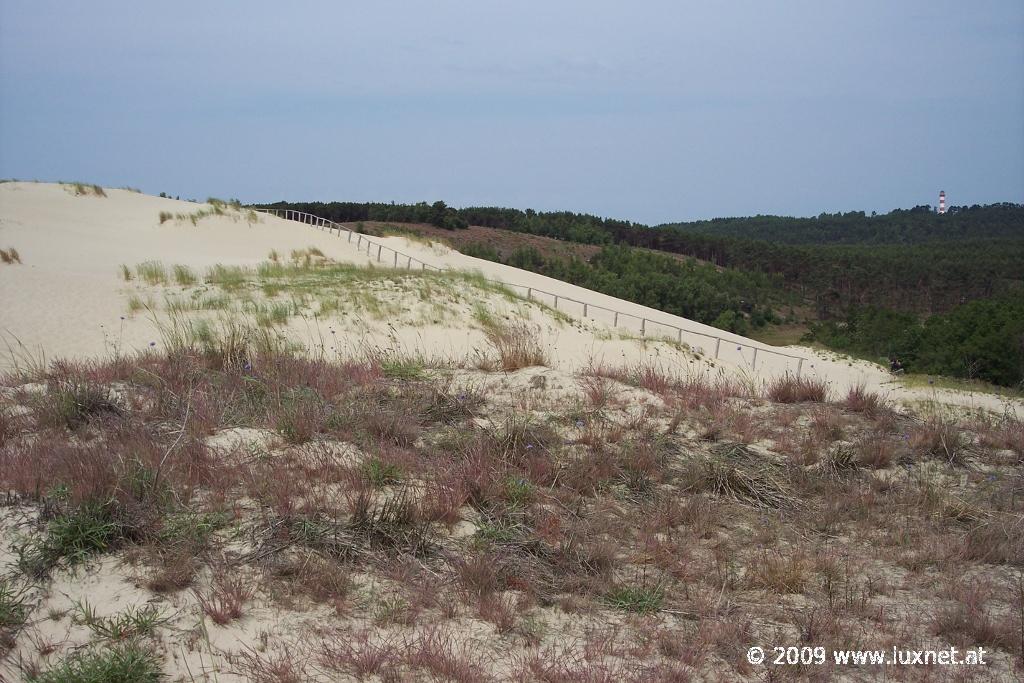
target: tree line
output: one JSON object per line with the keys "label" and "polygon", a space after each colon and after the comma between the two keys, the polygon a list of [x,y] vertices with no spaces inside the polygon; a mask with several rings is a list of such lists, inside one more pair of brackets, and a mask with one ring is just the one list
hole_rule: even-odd
{"label": "tree line", "polygon": [[775,282],[763,274],[718,269],[691,259],[681,259],[618,245],[606,246],[589,260],[546,256],[533,247],[520,247],[504,259],[489,245],[472,244],[463,249],[463,253],[538,273],[596,291],[743,335],[779,319],[772,306],[781,300],[782,294]]}
{"label": "tree line", "polygon": [[908,371],[980,379],[1003,386],[1024,387],[1024,296],[1006,295],[996,298],[969,302],[944,313],[923,318],[877,307],[868,307],[851,310],[844,321],[831,320],[813,325],[807,338],[834,348],[877,360],[899,359]]}
{"label": "tree line", "polygon": [[812,338],[831,347],[877,358],[901,355],[909,370],[982,379],[1011,386],[1020,382],[1020,361],[1024,340],[1019,324],[1024,315],[1016,301],[1024,301],[1024,205],[1008,203],[952,208],[940,216],[927,205],[876,215],[852,212],[807,218],[759,216],[651,226],[574,212],[543,212],[495,207],[451,208],[442,202],[409,204],[335,202],[279,203],[264,206],[302,210],[344,223],[366,220],[433,224],[451,229],[479,225],[603,247],[590,261],[549,256],[532,249],[520,249],[504,260],[490,247],[473,246],[467,253],[540,273],[738,333],[777,321],[779,307],[799,303],[811,306]]}
{"label": "tree line", "polygon": [[494,207],[451,208],[442,202],[410,204],[336,202],[291,203],[279,202],[265,207],[301,209],[342,223],[364,220],[427,223],[452,229],[478,225],[597,245],[616,244],[647,248],[693,257],[722,267],[765,273],[813,305],[818,318],[844,317],[850,308],[876,305],[924,315],[946,311],[969,300],[992,297],[1019,288],[1024,279],[1024,205],[1006,203],[983,206],[952,207],[948,214],[938,215],[927,205],[870,217],[861,212],[822,215],[813,219],[761,216],[668,224],[653,228],[638,223],[564,211],[544,212]]}

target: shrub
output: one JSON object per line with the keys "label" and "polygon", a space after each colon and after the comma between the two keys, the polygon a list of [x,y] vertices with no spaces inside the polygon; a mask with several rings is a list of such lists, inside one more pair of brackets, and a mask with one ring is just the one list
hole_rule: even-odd
{"label": "shrub", "polygon": [[788,373],[768,381],[767,386],[767,395],[773,402],[781,403],[825,402],[828,397],[828,387],[824,380],[807,377],[798,377]]}
{"label": "shrub", "polygon": [[6,264],[22,263],[19,252],[15,248],[11,247],[6,250],[0,249],[0,261]]}

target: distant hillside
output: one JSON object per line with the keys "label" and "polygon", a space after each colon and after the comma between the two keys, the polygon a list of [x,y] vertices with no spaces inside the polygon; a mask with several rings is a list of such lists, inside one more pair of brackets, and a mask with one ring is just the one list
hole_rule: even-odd
{"label": "distant hillside", "polygon": [[862,212],[805,219],[777,217],[729,218],[652,228],[638,223],[570,212],[543,212],[493,207],[452,208],[441,202],[406,205],[374,203],[339,202],[279,203],[264,206],[307,211],[339,222],[378,221],[426,223],[454,230],[470,225],[488,227],[593,245],[624,245],[691,257],[720,267],[768,275],[811,308],[820,319],[843,315],[852,306],[872,305],[890,307],[906,313],[925,314],[945,312],[965,302],[1014,291],[1024,283],[1024,205],[1006,204],[953,209],[941,217],[926,207],[894,211],[882,216],[865,216]]}
{"label": "distant hillside", "polygon": [[[638,223],[570,212],[546,212],[490,207],[451,208],[441,202],[406,205],[371,203],[279,203],[267,206],[304,210],[339,222],[378,221],[429,224],[464,253],[529,270],[740,333],[782,322],[810,331],[810,340],[880,360],[890,352],[904,357],[909,370],[978,377],[1013,387],[1022,381],[1021,339],[1014,297],[1024,297],[1024,206],[1010,203],[953,208],[942,216],[925,206],[872,217],[859,212],[802,219],[770,216],[719,219],[650,227]],[[949,320],[961,327],[979,326],[975,334],[939,334]],[[894,321],[883,329],[873,321]],[[1008,349],[1003,359],[993,350]]]}
{"label": "distant hillside", "polygon": [[990,239],[1024,239],[1024,204],[1001,203],[983,206],[950,207],[947,213],[940,215],[929,206],[919,206],[909,210],[899,209],[880,215],[867,215],[861,211],[836,214],[824,214],[811,218],[763,216],[727,218],[664,224],[656,227],[717,236],[758,240],[787,244],[845,244],[849,245],[882,244],[912,244],[925,242]]}

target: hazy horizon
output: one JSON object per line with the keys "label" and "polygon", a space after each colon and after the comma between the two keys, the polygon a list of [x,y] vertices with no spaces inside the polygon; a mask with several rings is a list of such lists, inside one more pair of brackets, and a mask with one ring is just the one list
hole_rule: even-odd
{"label": "hazy horizon", "polygon": [[310,2],[288,7],[256,1],[239,7],[186,2],[164,7],[101,1],[78,7],[46,0],[0,4],[0,177],[93,182],[201,199],[211,195],[250,201],[445,201],[454,206],[500,206],[590,213],[649,224],[756,214],[802,216],[935,205],[942,189],[950,206],[1024,201],[1024,4],[1011,1],[826,4],[803,1],[770,6],[749,0],[720,7],[694,3],[498,3],[451,0],[418,7],[389,1],[365,5]]}

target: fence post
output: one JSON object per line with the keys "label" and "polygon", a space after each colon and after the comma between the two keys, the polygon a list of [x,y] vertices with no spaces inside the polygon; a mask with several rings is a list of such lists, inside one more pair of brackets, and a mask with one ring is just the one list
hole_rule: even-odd
{"label": "fence post", "polygon": [[804,358],[800,358],[798,361],[797,376],[798,379],[801,375],[802,366]]}
{"label": "fence post", "polygon": [[645,336],[646,328],[646,318],[641,318],[641,337]]}
{"label": "fence post", "polygon": [[614,311],[614,318],[613,327],[618,327],[618,319],[619,315],[618,311]]}
{"label": "fence post", "polygon": [[716,337],[715,357],[716,361],[719,357],[719,353],[721,342],[721,338]]}
{"label": "fence post", "polygon": [[587,303],[583,302],[583,317],[586,318],[588,314],[588,307]]}
{"label": "fence post", "polygon": [[559,297],[556,295],[554,295],[554,307],[557,311],[558,305],[558,301]]}
{"label": "fence post", "polygon": [[351,230],[350,229],[348,236],[348,241],[350,244],[352,235],[353,234]]}
{"label": "fence post", "polygon": [[681,345],[682,343],[682,331],[683,333],[682,327],[678,329],[677,342]]}
{"label": "fence post", "polygon": [[407,270],[410,270],[411,268],[411,259],[412,261],[411,255],[409,258],[408,256],[407,266]]}
{"label": "fence post", "polygon": [[378,245],[378,262],[382,261],[381,260],[382,249],[382,245]]}
{"label": "fence post", "polygon": [[528,300],[532,300],[532,288],[527,287],[527,298]]}
{"label": "fence post", "polygon": [[756,362],[757,358],[758,348],[754,347],[754,351],[752,363],[752,369],[756,369]]}

